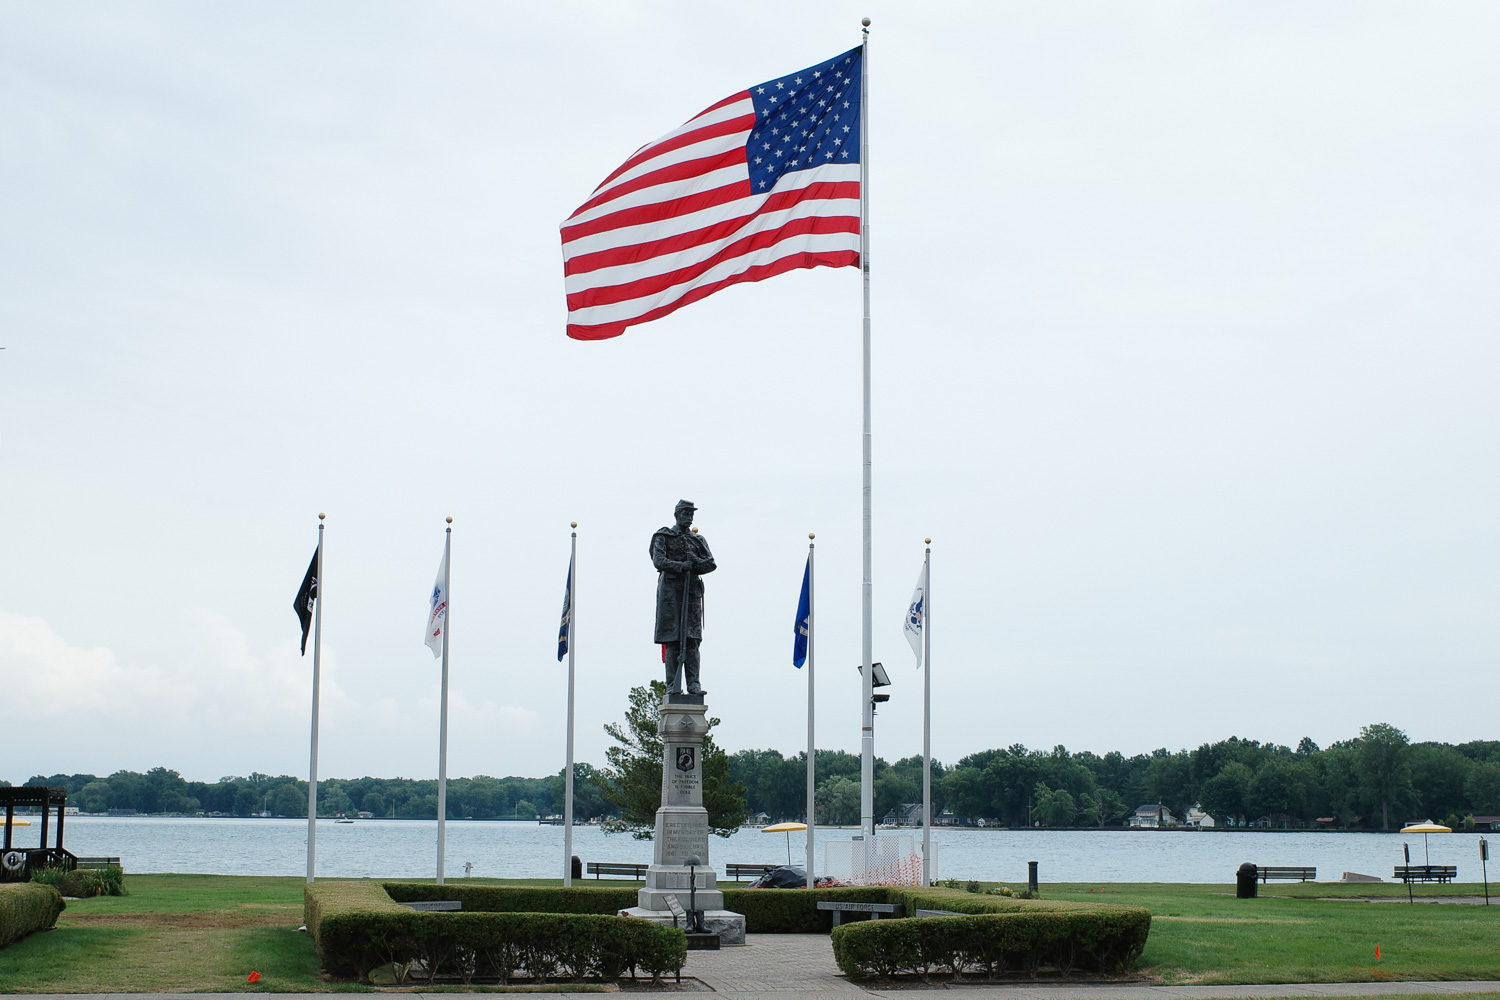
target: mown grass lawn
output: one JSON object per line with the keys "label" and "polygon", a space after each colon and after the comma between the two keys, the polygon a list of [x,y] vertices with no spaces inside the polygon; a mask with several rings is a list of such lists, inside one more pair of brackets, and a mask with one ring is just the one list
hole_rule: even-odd
{"label": "mown grass lawn", "polygon": [[[152,992],[207,991],[291,992],[333,988],[320,978],[318,960],[309,936],[296,930],[302,921],[302,879],[192,875],[127,875],[128,896],[69,901],[54,930],[34,935],[0,951],[0,992]],[[252,969],[261,972],[260,983],[252,985],[245,981]]]}
{"label": "mown grass lawn", "polygon": [[[1153,913],[1150,937],[1137,972],[1144,978],[1166,984],[1207,984],[1430,980],[1500,980],[1500,907],[1356,901],[1359,895],[1406,899],[1402,886],[1284,883],[1261,887],[1257,900],[1235,900],[1232,885],[1137,884],[1043,885],[1045,898],[1142,905]],[[323,979],[310,936],[295,930],[302,920],[302,878],[137,874],[126,879],[130,895],[69,902],[54,931],[39,934],[0,950],[0,992],[263,992],[360,991],[369,987]],[[1474,895],[1477,886],[1420,887],[1418,895]],[[517,884],[558,885],[554,880],[516,880]],[[245,982],[251,969],[261,972],[259,984]],[[1482,997],[1500,1000],[1500,988]]]}
{"label": "mown grass lawn", "polygon": [[[1150,936],[1137,971],[1163,984],[1201,984],[1434,980],[1500,980],[1500,906],[1420,903],[1421,896],[1481,895],[1478,885],[1423,886],[1414,890],[1420,902],[1408,906],[1404,887],[1387,884],[1274,883],[1260,886],[1258,899],[1236,900],[1233,885],[1135,884],[1043,885],[1044,898],[1124,903],[1146,906],[1153,914]],[[1363,895],[1401,901],[1363,902]]]}

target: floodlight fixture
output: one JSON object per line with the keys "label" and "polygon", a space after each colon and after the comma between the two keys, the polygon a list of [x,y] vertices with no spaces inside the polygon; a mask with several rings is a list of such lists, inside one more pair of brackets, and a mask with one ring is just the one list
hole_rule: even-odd
{"label": "floodlight fixture", "polygon": [[[872,664],[873,672],[873,678],[872,687],[877,687],[890,686],[892,682],[883,667],[882,663],[877,661]],[[863,675],[863,664],[857,666],[857,670]]]}

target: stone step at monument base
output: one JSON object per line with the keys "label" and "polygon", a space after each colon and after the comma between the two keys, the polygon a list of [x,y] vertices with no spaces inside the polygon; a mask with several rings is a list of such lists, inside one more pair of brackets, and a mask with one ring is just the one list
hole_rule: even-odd
{"label": "stone step at monument base", "polygon": [[[704,923],[707,930],[720,936],[721,946],[736,946],[745,944],[746,930],[746,920],[745,915],[722,909],[705,909]],[[668,926],[674,926],[673,914],[666,909],[656,910],[637,906],[619,911],[619,915],[649,920]],[[703,903],[704,893],[698,892],[699,905]],[[681,920],[676,924],[681,927]]]}

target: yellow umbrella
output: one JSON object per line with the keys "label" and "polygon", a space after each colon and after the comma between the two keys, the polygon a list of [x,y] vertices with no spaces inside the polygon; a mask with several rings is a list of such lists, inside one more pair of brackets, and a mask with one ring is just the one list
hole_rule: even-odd
{"label": "yellow umbrella", "polygon": [[785,822],[771,825],[761,829],[763,833],[785,832],[787,836],[787,844],[788,864],[791,865],[790,842],[790,832],[797,831],[805,831],[807,828],[806,824],[795,822]]}
{"label": "yellow umbrella", "polygon": [[1451,828],[1433,823],[1430,819],[1423,823],[1413,824],[1403,828],[1400,833],[1407,833],[1420,832],[1424,834],[1424,853],[1425,863],[1430,865],[1430,857],[1427,850],[1427,835],[1431,833],[1445,833],[1452,832]]}

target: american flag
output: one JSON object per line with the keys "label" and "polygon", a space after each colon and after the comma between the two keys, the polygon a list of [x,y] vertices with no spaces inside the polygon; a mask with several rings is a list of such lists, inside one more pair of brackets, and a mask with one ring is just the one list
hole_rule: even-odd
{"label": "american flag", "polygon": [[860,155],[861,49],[857,48],[811,67],[749,88],[716,103],[675,130],[643,147],[612,172],[561,226],[570,338],[597,341],[621,335],[627,327],[657,319],[733,283],[756,281],[796,268],[858,266],[860,253]]}

